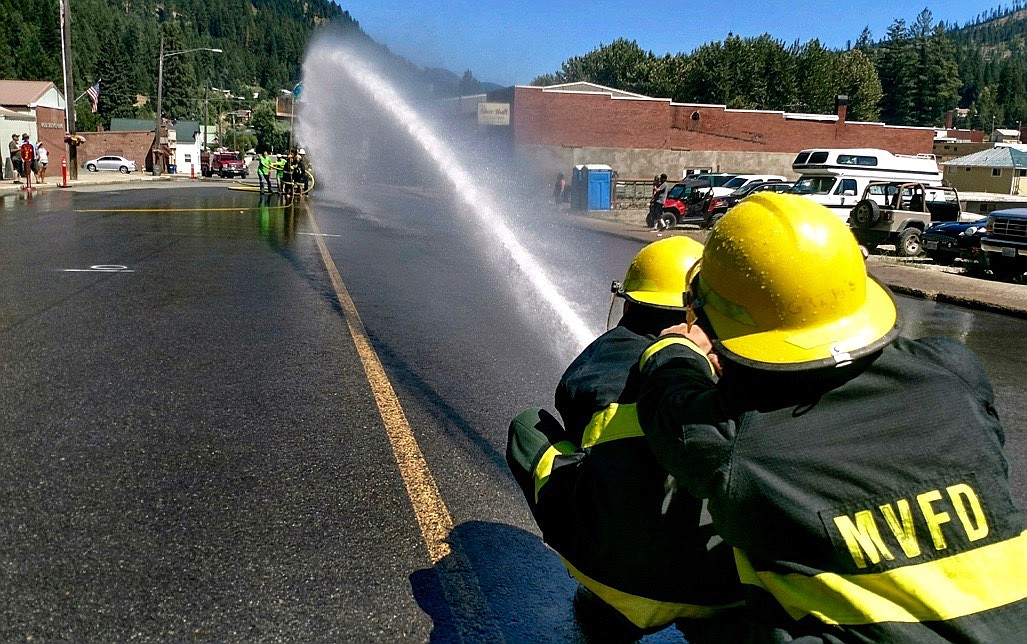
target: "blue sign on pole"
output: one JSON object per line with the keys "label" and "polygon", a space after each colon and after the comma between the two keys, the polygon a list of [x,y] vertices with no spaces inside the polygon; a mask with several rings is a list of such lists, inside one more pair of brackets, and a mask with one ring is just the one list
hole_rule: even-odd
{"label": "blue sign on pole", "polygon": [[303,83],[299,83],[294,87],[293,92],[294,99],[299,100],[301,96],[303,88]]}

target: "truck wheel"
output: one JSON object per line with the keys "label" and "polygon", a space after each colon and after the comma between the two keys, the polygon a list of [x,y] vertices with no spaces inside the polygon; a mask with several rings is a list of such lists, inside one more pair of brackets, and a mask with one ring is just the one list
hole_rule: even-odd
{"label": "truck wheel", "polygon": [[660,223],[664,229],[669,229],[674,227],[677,223],[677,218],[673,213],[668,211],[664,211],[660,217]]}
{"label": "truck wheel", "polygon": [[881,219],[880,206],[872,200],[868,199],[864,199],[857,203],[852,212],[853,217],[858,225],[862,227],[870,227],[878,223]]}
{"label": "truck wheel", "polygon": [[903,230],[900,234],[896,243],[896,255],[903,257],[915,257],[921,254],[922,250],[921,239],[921,231],[916,228],[910,227]]}

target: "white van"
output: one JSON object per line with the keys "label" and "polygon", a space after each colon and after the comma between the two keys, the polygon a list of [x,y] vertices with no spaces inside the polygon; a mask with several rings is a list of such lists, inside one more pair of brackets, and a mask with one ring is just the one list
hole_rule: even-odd
{"label": "white van", "polygon": [[791,191],[829,207],[844,221],[848,220],[851,208],[858,202],[866,187],[871,181],[902,181],[919,182],[927,186],[943,186],[943,177],[933,154],[906,155],[896,154],[880,149],[858,148],[854,149],[812,149],[800,151],[791,166],[800,177]]}

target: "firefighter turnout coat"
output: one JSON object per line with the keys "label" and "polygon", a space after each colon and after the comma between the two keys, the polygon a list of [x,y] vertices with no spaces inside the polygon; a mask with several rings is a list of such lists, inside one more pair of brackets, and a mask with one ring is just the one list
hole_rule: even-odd
{"label": "firefighter turnout coat", "polygon": [[828,641],[917,642],[943,641],[1022,642],[1027,635],[1027,540],[1024,517],[1010,497],[1003,431],[993,404],[992,388],[972,352],[955,340],[935,338],[912,341],[903,338],[850,366],[814,372],[754,372],[726,362],[724,375],[715,384],[707,357],[682,336],[665,336],[645,351],[641,363],[640,421],[660,461],[696,496],[707,497],[717,532],[734,547],[739,573],[763,640],[788,641],[801,635]]}
{"label": "firefighter turnout coat", "polygon": [[680,618],[708,617],[742,598],[729,548],[708,553],[706,545],[713,533],[709,526],[699,529],[701,502],[679,487],[655,459],[642,433],[635,410],[638,356],[656,337],[635,332],[623,323],[596,339],[568,368],[557,389],[556,405],[566,424],[566,432],[556,419],[542,410],[527,410],[512,423],[507,458],[547,543],[559,553],[571,575],[640,628],[662,627]]}

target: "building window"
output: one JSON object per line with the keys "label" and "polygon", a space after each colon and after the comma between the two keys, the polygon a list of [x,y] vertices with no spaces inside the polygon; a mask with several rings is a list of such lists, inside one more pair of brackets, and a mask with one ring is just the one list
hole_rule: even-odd
{"label": "building window", "polygon": [[966,172],[970,172],[971,171],[971,167],[968,166],[964,168]]}
{"label": "building window", "polygon": [[190,163],[192,162],[191,155],[189,154],[184,154],[184,162],[186,163]]}
{"label": "building window", "polygon": [[1023,177],[1027,176],[1027,169],[1017,169],[1016,172],[1018,177]]}
{"label": "building window", "polygon": [[1000,168],[992,168],[992,176],[995,177],[1001,177],[1002,175],[1002,169]]}

